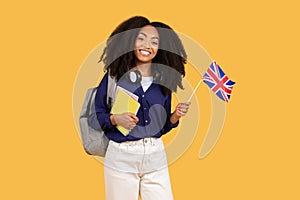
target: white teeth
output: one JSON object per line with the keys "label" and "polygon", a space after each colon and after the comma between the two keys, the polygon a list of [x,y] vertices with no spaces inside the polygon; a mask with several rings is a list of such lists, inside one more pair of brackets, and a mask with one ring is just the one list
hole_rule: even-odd
{"label": "white teeth", "polygon": [[149,55],[150,53],[150,52],[142,50],[139,51],[144,55]]}

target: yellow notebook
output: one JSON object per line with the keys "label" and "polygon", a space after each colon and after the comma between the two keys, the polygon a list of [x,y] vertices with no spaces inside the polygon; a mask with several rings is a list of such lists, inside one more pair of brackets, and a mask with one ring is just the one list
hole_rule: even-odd
{"label": "yellow notebook", "polygon": [[[138,108],[139,110],[140,105],[138,102],[138,96],[118,86],[117,89],[117,91],[115,99],[111,112],[113,114],[120,114],[126,112],[130,112],[134,114],[137,114]],[[125,136],[128,135],[129,132],[130,131],[125,128],[121,126],[117,126],[118,130]]]}

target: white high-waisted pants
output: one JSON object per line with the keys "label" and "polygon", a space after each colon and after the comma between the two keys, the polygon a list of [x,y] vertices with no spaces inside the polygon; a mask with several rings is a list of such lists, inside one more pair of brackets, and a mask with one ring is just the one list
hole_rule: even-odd
{"label": "white high-waisted pants", "polygon": [[161,139],[153,138],[145,138],[137,141],[131,141],[120,143],[110,141],[106,154],[104,164],[104,173],[106,192],[106,200],[138,200],[138,196],[140,195],[142,200],[173,200],[166,156],[163,143]]}

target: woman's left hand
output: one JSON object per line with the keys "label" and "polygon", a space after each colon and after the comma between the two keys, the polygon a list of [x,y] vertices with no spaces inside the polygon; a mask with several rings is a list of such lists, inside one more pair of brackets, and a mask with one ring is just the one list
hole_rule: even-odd
{"label": "woman's left hand", "polygon": [[185,102],[187,103],[179,103],[176,107],[175,114],[179,117],[185,116],[187,114],[189,107],[191,103],[189,102]]}

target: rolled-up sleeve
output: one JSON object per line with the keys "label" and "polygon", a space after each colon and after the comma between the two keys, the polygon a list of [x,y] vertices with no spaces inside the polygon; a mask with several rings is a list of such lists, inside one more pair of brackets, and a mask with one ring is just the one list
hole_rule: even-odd
{"label": "rolled-up sleeve", "polygon": [[167,119],[163,129],[163,133],[161,134],[166,134],[168,132],[173,128],[177,127],[179,123],[179,120],[174,124],[171,123],[170,118],[172,113],[171,112],[171,96],[173,95],[169,94],[167,98],[164,106],[166,110],[167,114]]}
{"label": "rolled-up sleeve", "polygon": [[95,98],[95,109],[98,121],[100,126],[102,130],[107,131],[113,130],[115,127],[111,124],[110,117],[110,111],[107,105],[107,96],[108,78],[108,74],[105,74],[98,87]]}

